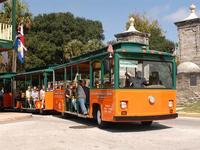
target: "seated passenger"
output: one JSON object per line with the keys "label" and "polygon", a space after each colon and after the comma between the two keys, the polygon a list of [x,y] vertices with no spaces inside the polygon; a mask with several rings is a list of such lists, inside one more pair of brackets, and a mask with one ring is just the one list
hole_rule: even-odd
{"label": "seated passenger", "polygon": [[0,90],[0,109],[2,109],[4,104],[3,103],[3,99],[4,91],[2,87]]}
{"label": "seated passenger", "polygon": [[32,93],[31,88],[29,85],[28,88],[26,91],[26,99],[28,103],[28,107],[31,108],[32,108],[32,104],[31,97]]}
{"label": "seated passenger", "polygon": [[149,85],[162,85],[162,83],[159,78],[159,73],[157,72],[152,72],[151,76],[149,78]]}
{"label": "seated passenger", "polygon": [[37,90],[37,88],[38,87],[34,86],[31,96],[33,100],[33,101],[35,105],[35,101],[39,100],[39,94]]}
{"label": "seated passenger", "polygon": [[70,87],[72,91],[71,95],[72,93],[71,97],[72,107],[76,112],[77,110],[77,89],[76,91],[77,85],[76,84],[78,83],[74,82],[73,82],[71,87]]}
{"label": "seated passenger", "polygon": [[69,86],[68,84],[65,92],[66,103],[67,105],[67,110],[71,111],[76,110],[74,111],[78,110],[76,108],[76,102],[75,95],[73,87],[73,83],[72,82]]}
{"label": "seated passenger", "polygon": [[127,78],[128,76],[128,81],[126,81],[126,86],[129,82],[130,85],[128,86],[133,86],[139,88],[145,87],[143,86],[146,85],[146,80],[143,76],[142,78],[142,72],[141,71],[137,71],[135,77],[132,77],[127,71],[125,74]]}

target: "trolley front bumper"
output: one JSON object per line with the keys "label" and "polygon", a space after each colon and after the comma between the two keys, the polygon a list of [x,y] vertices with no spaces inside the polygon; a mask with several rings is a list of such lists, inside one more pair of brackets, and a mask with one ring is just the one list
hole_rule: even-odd
{"label": "trolley front bumper", "polygon": [[151,116],[114,116],[113,119],[115,121],[120,121],[118,122],[123,121],[121,122],[126,121],[124,122],[131,121],[146,121],[161,120],[170,119],[174,119],[178,117],[178,114],[176,113],[172,114],[163,115]]}

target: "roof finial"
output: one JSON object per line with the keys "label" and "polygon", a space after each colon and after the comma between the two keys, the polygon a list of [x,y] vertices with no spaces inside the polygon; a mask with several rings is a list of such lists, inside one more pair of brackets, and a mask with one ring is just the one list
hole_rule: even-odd
{"label": "roof finial", "polygon": [[134,26],[135,20],[133,17],[130,17],[129,21],[130,25],[128,30],[126,31],[129,32],[138,32],[140,31],[136,30]]}
{"label": "roof finial", "polygon": [[189,20],[194,19],[199,17],[196,15],[196,6],[193,4],[191,4],[189,8],[190,10],[190,15],[186,18],[183,20]]}
{"label": "roof finial", "polygon": [[134,26],[135,20],[132,16],[129,20],[130,24],[130,26]]}
{"label": "roof finial", "polygon": [[190,7],[191,13],[195,13],[196,11],[196,6],[193,4],[191,4]]}

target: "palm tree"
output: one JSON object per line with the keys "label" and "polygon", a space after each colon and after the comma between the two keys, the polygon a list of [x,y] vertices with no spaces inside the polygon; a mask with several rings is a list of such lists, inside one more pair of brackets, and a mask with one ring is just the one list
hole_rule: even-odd
{"label": "palm tree", "polygon": [[[30,29],[31,25],[31,20],[32,14],[30,13],[29,12],[27,4],[21,0],[16,0],[16,10],[17,24],[24,24],[27,29]],[[4,20],[4,22],[9,22],[9,23],[11,22],[12,8],[12,2],[13,1],[9,0],[3,4],[3,9],[0,14],[0,18]]]}

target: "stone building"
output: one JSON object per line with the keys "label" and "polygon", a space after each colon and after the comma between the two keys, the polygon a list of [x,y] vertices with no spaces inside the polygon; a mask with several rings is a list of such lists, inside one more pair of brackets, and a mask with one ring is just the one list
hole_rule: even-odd
{"label": "stone building", "polygon": [[175,23],[178,29],[179,45],[180,52],[179,56],[180,64],[178,65],[177,78],[177,99],[178,105],[189,104],[187,103],[192,103],[199,100],[200,98],[200,18],[196,15],[195,10],[196,10],[196,6],[192,4],[190,7],[190,11],[191,11],[189,16],[183,20]]}

